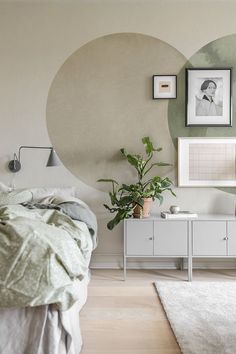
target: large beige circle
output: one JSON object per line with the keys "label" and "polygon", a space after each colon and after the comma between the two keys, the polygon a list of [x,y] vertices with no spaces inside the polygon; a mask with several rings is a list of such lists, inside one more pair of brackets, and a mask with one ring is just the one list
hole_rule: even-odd
{"label": "large beige circle", "polygon": [[[133,33],[119,33],[98,38],[88,43],[72,54],[59,70],[50,88],[47,105],[47,121],[49,134],[53,145],[64,165],[76,176],[87,184],[102,189],[102,185],[96,182],[99,178],[113,178],[121,182],[128,182],[135,181],[135,171],[121,157],[119,149],[124,147],[132,153],[144,153],[141,138],[145,136],[150,136],[156,145],[163,147],[163,151],[158,156],[158,160],[175,164],[175,152],[168,128],[167,110],[168,100],[152,100],[152,75],[156,74],[163,75],[176,74],[184,64],[186,60],[178,51],[163,41],[146,35]],[[155,168],[155,174],[162,175],[168,173],[168,168]]]}

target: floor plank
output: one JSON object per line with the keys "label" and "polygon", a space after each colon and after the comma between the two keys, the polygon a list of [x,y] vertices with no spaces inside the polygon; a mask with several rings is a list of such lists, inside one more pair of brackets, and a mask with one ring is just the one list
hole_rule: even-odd
{"label": "floor plank", "polygon": [[[152,282],[159,280],[165,280],[186,281],[187,277],[187,271],[171,270],[128,270],[127,278],[124,282],[122,271],[118,270],[113,270],[101,269],[99,270],[92,270],[92,275],[88,290],[88,299],[84,307],[81,312],[81,323],[82,335],[84,343],[82,353],[83,354],[181,354],[179,347]],[[236,270],[194,270],[194,281],[236,281]]]}

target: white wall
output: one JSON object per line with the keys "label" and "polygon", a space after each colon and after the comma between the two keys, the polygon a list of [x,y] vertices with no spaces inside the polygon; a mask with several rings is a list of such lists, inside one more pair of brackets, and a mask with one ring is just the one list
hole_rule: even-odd
{"label": "white wall", "polygon": [[[7,169],[7,163],[11,158],[20,145],[50,145],[45,115],[48,92],[53,79],[61,66],[68,57],[81,46],[91,40],[107,34],[121,32],[130,32],[141,33],[153,36],[165,41],[173,46],[188,58],[204,45],[211,41],[228,34],[236,33],[236,24],[235,20],[236,2],[204,2],[158,1],[154,3],[134,4],[129,3],[107,4],[55,4],[0,3],[0,46],[1,50],[0,63],[0,115],[1,119],[0,140],[0,180],[8,185],[12,183],[13,176]],[[94,265],[104,265],[107,259],[112,263],[122,252],[122,229],[120,225],[113,233],[106,230],[105,223],[110,219],[101,206],[106,198],[104,194],[82,183],[63,167],[48,169],[44,168],[47,153],[29,151],[22,154],[23,169],[14,178],[14,183],[17,187],[38,186],[57,186],[76,185],[82,199],[91,204],[99,219],[99,246],[95,253],[93,260]],[[177,190],[178,197],[177,202],[183,209],[193,209],[199,212],[234,212],[234,196],[214,189],[181,189]],[[163,209],[167,208],[174,200],[167,197]],[[34,154],[35,161],[29,161]],[[157,205],[154,210],[158,211]]]}

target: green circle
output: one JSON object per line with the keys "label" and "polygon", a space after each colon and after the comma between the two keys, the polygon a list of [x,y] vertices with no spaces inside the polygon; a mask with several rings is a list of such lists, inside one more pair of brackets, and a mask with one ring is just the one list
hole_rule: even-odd
{"label": "green circle", "polygon": [[[170,100],[168,107],[168,119],[169,129],[174,145],[177,151],[177,137],[236,137],[236,126],[234,123],[235,119],[234,119],[236,111],[236,91],[235,87],[236,83],[236,71],[232,69],[232,127],[185,127],[185,102],[186,92],[185,69],[194,67],[197,68],[234,68],[236,55],[236,34],[232,34],[213,41],[203,47],[188,60],[177,75],[177,88],[178,96],[176,100]],[[236,194],[236,188],[216,188],[229,193]]]}

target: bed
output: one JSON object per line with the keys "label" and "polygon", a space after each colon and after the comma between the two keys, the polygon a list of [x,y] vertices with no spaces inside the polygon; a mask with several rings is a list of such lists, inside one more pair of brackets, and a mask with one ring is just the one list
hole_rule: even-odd
{"label": "bed", "polygon": [[18,191],[0,191],[0,339],[0,353],[9,354],[76,354],[80,353],[82,346],[79,318],[79,313],[87,298],[87,288],[90,276],[89,265],[91,254],[97,243],[97,225],[95,216],[88,206],[69,191],[54,189],[40,191],[31,189]]}

